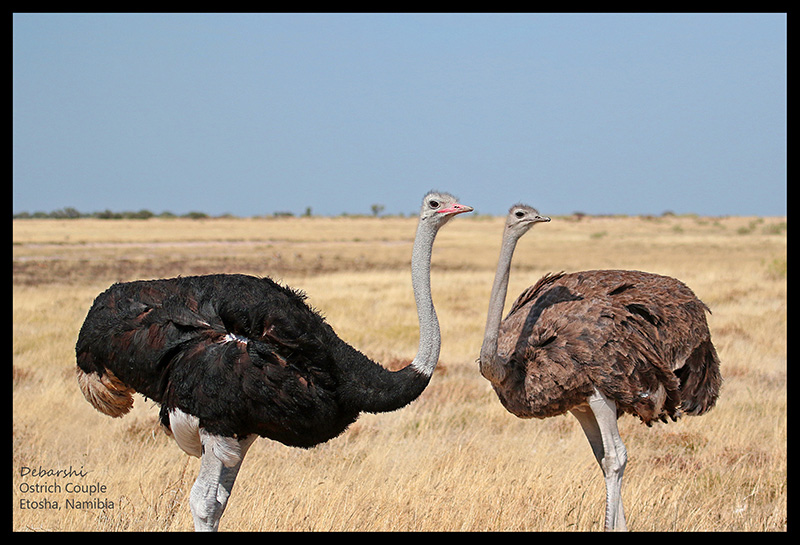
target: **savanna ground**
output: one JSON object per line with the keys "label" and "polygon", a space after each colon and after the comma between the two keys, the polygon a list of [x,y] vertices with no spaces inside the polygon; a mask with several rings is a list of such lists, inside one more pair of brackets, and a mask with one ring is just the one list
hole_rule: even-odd
{"label": "savanna ground", "polygon": [[[415,218],[324,218],[271,219],[21,220],[13,221],[13,530],[23,531],[181,531],[193,529],[187,498],[200,463],[182,452],[156,425],[157,406],[138,395],[133,412],[118,420],[99,414],[83,399],[75,379],[74,342],[93,297],[116,281],[218,272],[239,272],[269,276],[307,292],[311,304],[322,311],[340,336],[376,360],[395,366],[414,358],[418,331],[408,269]],[[504,219],[463,215],[441,230],[434,249],[432,286],[443,337],[440,363],[429,387],[417,401],[395,413],[364,416],[342,435],[312,450],[294,449],[260,438],[249,451],[221,524],[223,530],[262,531],[601,531],[605,494],[601,474],[578,423],[569,415],[542,420],[521,420],[504,411],[476,365]],[[627,415],[619,420],[629,456],[622,493],[631,531],[785,531],[787,527],[787,218],[662,216],[658,217],[558,217],[536,228],[519,242],[510,283],[508,302],[545,272],[605,268],[641,269],[682,278],[713,311],[709,321],[725,381],[717,406],[706,415],[648,428]],[[89,485],[106,487],[94,493]]]}

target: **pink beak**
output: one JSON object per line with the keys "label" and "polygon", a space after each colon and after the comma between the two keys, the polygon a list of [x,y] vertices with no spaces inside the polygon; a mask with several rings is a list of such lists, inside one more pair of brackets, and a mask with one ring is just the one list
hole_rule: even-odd
{"label": "pink beak", "polygon": [[438,210],[437,213],[450,214],[454,215],[473,211],[472,207],[464,205],[457,203],[455,203],[445,208]]}

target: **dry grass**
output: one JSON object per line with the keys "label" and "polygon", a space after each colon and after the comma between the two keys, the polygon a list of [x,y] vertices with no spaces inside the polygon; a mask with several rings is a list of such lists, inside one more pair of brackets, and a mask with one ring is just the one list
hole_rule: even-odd
{"label": "dry grass", "polygon": [[[291,218],[287,219],[163,220],[22,220],[13,223],[13,529],[18,530],[190,530],[188,494],[200,462],[183,454],[156,426],[157,406],[139,396],[131,415],[112,420],[93,410],[81,396],[74,377],[74,341],[93,298],[113,281],[214,272],[263,273],[307,291],[312,304],[323,311],[340,335],[373,358],[390,363],[413,358],[418,334],[408,268],[414,219]],[[294,449],[259,439],[249,452],[222,523],[225,530],[471,531],[486,530],[601,530],[604,495],[601,475],[577,422],[570,416],[524,422],[505,412],[477,370],[476,360],[498,251],[502,219],[463,216],[441,231],[434,250],[433,292],[444,336],[440,364],[429,388],[416,402],[396,413],[364,416],[341,436],[312,450]],[[556,218],[520,241],[511,278],[510,299],[547,271],[631,267],[675,276],[685,281],[712,308],[711,333],[721,357],[725,382],[717,407],[707,415],[649,429],[628,416],[619,422],[630,455],[623,492],[630,529],[641,531],[783,531],[787,530],[786,269],[786,218]],[[57,470],[71,467],[87,475],[78,477],[20,475],[22,468]],[[67,482],[105,485],[106,491],[95,495],[65,492]],[[98,497],[114,505],[67,507],[66,499],[90,500]],[[58,502],[58,508],[21,509],[25,500]],[[62,491],[25,491],[55,483]]]}

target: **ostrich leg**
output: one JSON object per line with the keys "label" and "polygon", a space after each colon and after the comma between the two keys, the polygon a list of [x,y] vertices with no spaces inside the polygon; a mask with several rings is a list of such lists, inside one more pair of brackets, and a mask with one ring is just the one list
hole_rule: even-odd
{"label": "ostrich leg", "polygon": [[616,406],[615,402],[596,390],[588,400],[588,404],[571,410],[581,425],[604,475],[606,492],[605,531],[627,531],[621,495],[621,490],[623,475],[627,460],[627,452],[618,432]]}
{"label": "ostrich leg", "polygon": [[202,447],[201,465],[198,477],[191,490],[190,497],[190,505],[196,531],[217,531],[223,513],[245,454],[257,436],[251,435],[239,440],[234,438],[222,437],[207,434],[200,430],[200,436]]}

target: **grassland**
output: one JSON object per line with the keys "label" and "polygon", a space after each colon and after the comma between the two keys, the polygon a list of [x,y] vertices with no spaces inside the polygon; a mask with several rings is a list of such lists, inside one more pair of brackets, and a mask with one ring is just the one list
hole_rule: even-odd
{"label": "grassland", "polygon": [[[179,531],[193,528],[187,498],[200,462],[183,454],[156,425],[157,406],[138,396],[133,412],[120,420],[102,416],[83,400],[74,377],[74,342],[93,297],[115,281],[216,272],[264,274],[308,292],[310,303],[323,312],[340,336],[388,366],[413,358],[418,330],[408,270],[415,220],[398,218],[313,218],[270,219],[22,220],[13,221],[13,529],[20,531]],[[428,389],[412,405],[391,414],[365,415],[343,435],[312,450],[292,449],[264,439],[256,442],[246,460],[222,523],[224,530],[261,531],[589,531],[602,529],[604,495],[601,474],[577,422],[570,415],[542,420],[521,420],[507,413],[478,372],[476,362],[499,245],[502,218],[459,217],[441,231],[434,250],[432,284],[443,337],[440,364]],[[787,527],[787,218],[714,218],[669,216],[556,218],[520,240],[512,272],[509,299],[548,271],[630,267],[682,278],[711,308],[710,328],[722,361],[724,385],[717,407],[705,416],[647,428],[629,416],[619,422],[630,455],[623,490],[629,529],[640,531],[785,531]],[[66,492],[67,483],[105,486],[103,492]]]}

